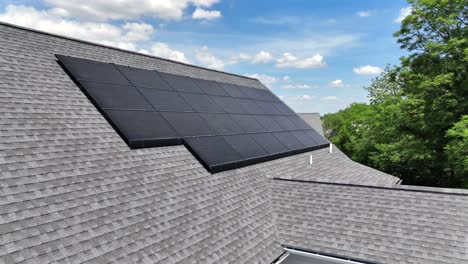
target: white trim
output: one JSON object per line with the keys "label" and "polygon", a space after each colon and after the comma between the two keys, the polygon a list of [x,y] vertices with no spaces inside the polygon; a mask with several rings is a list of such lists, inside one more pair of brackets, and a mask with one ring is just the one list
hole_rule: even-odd
{"label": "white trim", "polygon": [[286,251],[293,255],[299,255],[309,257],[312,259],[323,260],[329,261],[330,263],[339,264],[364,264],[361,262],[357,262],[349,260],[340,259],[323,255],[301,251],[298,250],[285,248]]}
{"label": "white trim", "polygon": [[290,253],[286,251],[286,252],[285,254],[281,256],[279,260],[275,262],[275,264],[279,264],[283,262],[290,254]]}

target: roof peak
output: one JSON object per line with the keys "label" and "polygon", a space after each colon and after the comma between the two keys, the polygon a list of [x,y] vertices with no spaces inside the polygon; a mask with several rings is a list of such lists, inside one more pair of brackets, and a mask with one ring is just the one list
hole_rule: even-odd
{"label": "roof peak", "polygon": [[170,62],[179,64],[187,66],[206,70],[230,75],[242,78],[259,81],[257,78],[250,77],[228,72],[214,69],[196,65],[182,62],[160,57],[157,56],[129,50],[107,45],[85,40],[67,36],[62,35],[48,32],[31,28],[26,27],[1,21],[0,20],[0,25],[2,25],[17,29],[40,34],[78,42],[111,49],[126,52],[132,54],[138,55]]}
{"label": "roof peak", "polygon": [[274,177],[273,180],[293,182],[308,183],[316,184],[335,185],[354,187],[366,188],[381,189],[398,191],[415,192],[429,193],[451,195],[464,196],[468,196],[468,190],[463,189],[447,188],[432,187],[411,185],[401,185],[387,186],[367,185],[363,184],[343,183],[334,182],[318,181],[308,180],[292,179],[280,178]]}

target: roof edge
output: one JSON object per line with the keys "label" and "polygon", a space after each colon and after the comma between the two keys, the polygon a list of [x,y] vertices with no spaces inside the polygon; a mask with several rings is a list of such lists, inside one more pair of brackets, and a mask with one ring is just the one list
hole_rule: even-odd
{"label": "roof edge", "polygon": [[428,193],[449,195],[464,196],[468,196],[468,190],[463,189],[447,188],[430,187],[422,186],[396,185],[394,186],[396,187],[382,186],[369,185],[346,183],[340,183],[317,181],[304,180],[292,179],[287,179],[274,177],[272,180],[284,181],[300,183],[306,183],[319,184],[332,185],[343,186],[378,189],[399,191],[414,192]]}
{"label": "roof edge", "polygon": [[224,71],[218,70],[196,65],[186,63],[168,59],[152,55],[124,49],[108,45],[98,43],[58,34],[43,31],[14,24],[8,23],[9,22],[0,21],[0,25],[2,25],[30,32],[36,33],[69,40],[92,45],[111,49],[124,52],[147,57],[161,60],[169,62],[174,63],[180,64],[185,66],[197,68],[210,71],[229,75],[238,77],[257,81],[261,83],[257,78],[254,78]]}

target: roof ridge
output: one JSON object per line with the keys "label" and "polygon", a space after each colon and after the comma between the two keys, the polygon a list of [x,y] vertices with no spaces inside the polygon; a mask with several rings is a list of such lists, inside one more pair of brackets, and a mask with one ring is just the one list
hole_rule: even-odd
{"label": "roof ridge", "polygon": [[362,184],[342,183],[319,181],[306,180],[292,179],[288,179],[273,177],[272,180],[287,181],[292,182],[309,183],[320,184],[333,185],[354,187],[369,188],[379,189],[400,191],[429,193],[450,195],[463,196],[468,196],[468,190],[460,189],[443,188],[433,187],[419,186],[399,185],[395,185],[395,187],[386,186],[368,185]]}
{"label": "roof ridge", "polygon": [[201,69],[219,73],[225,74],[247,79],[259,81],[260,82],[257,78],[250,77],[228,72],[209,68],[192,64],[182,62],[160,57],[157,56],[129,50],[107,45],[85,40],[53,33],[26,27],[1,21],[0,20],[0,25],[2,25],[14,28],[31,32],[50,36],[59,38],[97,46],[116,50],[133,54],[161,60],[173,63],[181,64],[182,65]]}

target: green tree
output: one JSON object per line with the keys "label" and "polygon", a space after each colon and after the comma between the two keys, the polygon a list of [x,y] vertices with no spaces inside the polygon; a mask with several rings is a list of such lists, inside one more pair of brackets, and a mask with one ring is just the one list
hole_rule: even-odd
{"label": "green tree", "polygon": [[450,172],[453,174],[453,178],[463,187],[468,188],[468,115],[464,115],[461,120],[454,125],[447,133],[447,136],[450,141],[445,148],[449,163],[450,168]]}
{"label": "green tree", "polygon": [[[353,105],[337,113],[324,116],[324,123],[327,133],[331,140],[353,159],[402,178],[404,183],[411,184],[451,187],[466,187],[466,142],[465,131],[467,122],[462,116],[466,115],[468,110],[468,83],[467,79],[468,63],[468,30],[466,26],[468,19],[468,0],[408,0],[412,5],[412,13],[403,20],[400,30],[394,34],[402,48],[409,51],[409,55],[401,59],[401,65],[396,67],[387,67],[383,74],[374,80],[368,88],[370,105],[357,107]],[[361,129],[356,131],[351,129],[356,122]]]}

